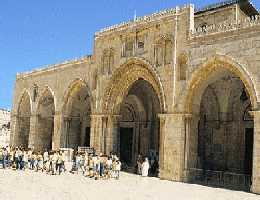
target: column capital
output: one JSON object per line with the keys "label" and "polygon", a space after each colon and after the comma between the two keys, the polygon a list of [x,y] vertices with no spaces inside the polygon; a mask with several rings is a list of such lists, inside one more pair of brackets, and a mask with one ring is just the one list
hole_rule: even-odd
{"label": "column capital", "polygon": [[93,118],[101,118],[99,117],[107,118],[111,117],[112,118],[119,118],[122,116],[120,115],[111,114],[101,113],[94,113],[90,115],[92,119]]}
{"label": "column capital", "polygon": [[160,118],[173,117],[181,117],[190,118],[194,115],[191,113],[186,113],[182,112],[184,113],[180,112],[176,113],[178,112],[174,113],[164,113],[158,114],[159,119]]}
{"label": "column capital", "polygon": [[254,111],[249,111],[249,114],[254,117],[256,116],[260,116],[260,110],[252,110]]}
{"label": "column capital", "polygon": [[54,115],[56,116],[63,115],[62,111],[55,111]]}

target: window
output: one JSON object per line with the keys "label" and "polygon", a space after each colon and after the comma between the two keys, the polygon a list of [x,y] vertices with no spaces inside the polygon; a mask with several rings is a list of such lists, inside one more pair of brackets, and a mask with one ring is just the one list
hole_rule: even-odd
{"label": "window", "polygon": [[172,61],[172,42],[171,40],[162,39],[154,45],[154,57],[156,66],[160,66],[170,64]]}
{"label": "window", "polygon": [[101,73],[104,74],[111,74],[112,72],[112,68],[114,64],[114,54],[112,49],[108,49],[110,50],[105,50],[103,53],[102,60],[102,64]]}
{"label": "window", "polygon": [[134,42],[132,41],[127,41],[125,45],[125,56],[128,57],[133,56],[133,52]]}

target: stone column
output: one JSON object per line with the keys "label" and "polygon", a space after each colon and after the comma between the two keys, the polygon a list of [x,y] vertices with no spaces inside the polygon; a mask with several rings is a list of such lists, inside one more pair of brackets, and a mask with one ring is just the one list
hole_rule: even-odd
{"label": "stone column", "polygon": [[252,185],[251,190],[252,192],[260,194],[260,111],[253,111],[252,113],[254,117],[254,137],[253,156],[253,163],[252,180]]}
{"label": "stone column", "polygon": [[52,140],[52,149],[55,150],[59,150],[59,149],[61,146],[61,138],[63,131],[63,126],[64,122],[63,120],[63,116],[61,112],[56,112],[54,116],[54,132]]}
{"label": "stone column", "polygon": [[113,151],[113,152],[117,152],[119,151],[118,146],[118,141],[119,125],[120,115],[108,115],[107,118],[107,123],[106,140],[106,146],[105,153],[108,154]]}
{"label": "stone column", "polygon": [[61,147],[66,148],[68,148],[68,134],[69,124],[70,118],[66,116],[66,118],[64,115],[63,120],[63,131],[61,137]]}
{"label": "stone column", "polygon": [[169,180],[180,181],[184,181],[185,157],[185,151],[186,121],[187,115],[182,113],[175,113],[171,114],[159,114],[160,122],[160,178]]}
{"label": "stone column", "polygon": [[38,115],[34,114],[32,116],[31,114],[30,121],[30,129],[29,138],[28,147],[31,148],[38,148],[36,147],[38,142],[37,139],[37,129],[36,131],[37,125]]}
{"label": "stone column", "polygon": [[94,148],[95,149],[97,153],[102,152],[103,152],[104,144],[104,125],[103,120],[105,116],[102,114],[92,114],[91,117],[91,127],[90,142],[90,146]]}

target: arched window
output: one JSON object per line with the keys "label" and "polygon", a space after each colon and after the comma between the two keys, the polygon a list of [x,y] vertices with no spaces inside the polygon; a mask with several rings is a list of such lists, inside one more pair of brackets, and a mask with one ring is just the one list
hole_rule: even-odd
{"label": "arched window", "polygon": [[108,49],[103,52],[102,61],[102,66],[101,73],[104,74],[108,74],[108,75],[112,73],[112,68],[114,64],[114,51],[112,49]]}
{"label": "arched window", "polygon": [[172,61],[172,54],[173,50],[171,49],[173,48],[172,41],[167,37],[163,36],[155,43],[154,48],[154,53],[155,65],[158,66],[167,65],[171,63]]}

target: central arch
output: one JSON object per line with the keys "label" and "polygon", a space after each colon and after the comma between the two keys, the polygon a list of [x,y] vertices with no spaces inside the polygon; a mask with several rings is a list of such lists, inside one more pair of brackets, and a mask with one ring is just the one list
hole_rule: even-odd
{"label": "central arch", "polygon": [[249,111],[257,108],[257,98],[253,83],[248,74],[242,66],[223,56],[216,56],[211,59],[194,72],[188,87],[185,105],[186,112],[191,113],[190,126],[187,138],[186,167],[189,172],[189,180],[193,182],[236,189],[249,190],[252,172],[253,142],[254,125],[253,118],[249,115]]}
{"label": "central arch", "polygon": [[115,72],[105,92],[103,100],[102,109],[103,113],[110,114],[119,114],[120,110],[120,106],[123,100],[126,96],[132,84],[140,79],[142,79],[150,83],[153,88],[159,99],[161,111],[163,113],[167,111],[166,105],[164,91],[161,80],[159,75],[151,64],[145,60],[142,60],[137,58],[133,58],[118,68]]}
{"label": "central arch", "polygon": [[141,155],[150,157],[152,160],[157,159],[158,162],[159,148],[159,137],[160,135],[158,114],[166,111],[165,97],[161,81],[155,69],[148,63],[142,60],[132,59],[120,67],[115,73],[106,91],[103,101],[103,113],[110,115],[119,115],[117,131],[113,132],[113,138],[117,138],[113,146],[117,146],[117,153],[120,155],[123,162],[130,166],[134,166],[139,153]]}

